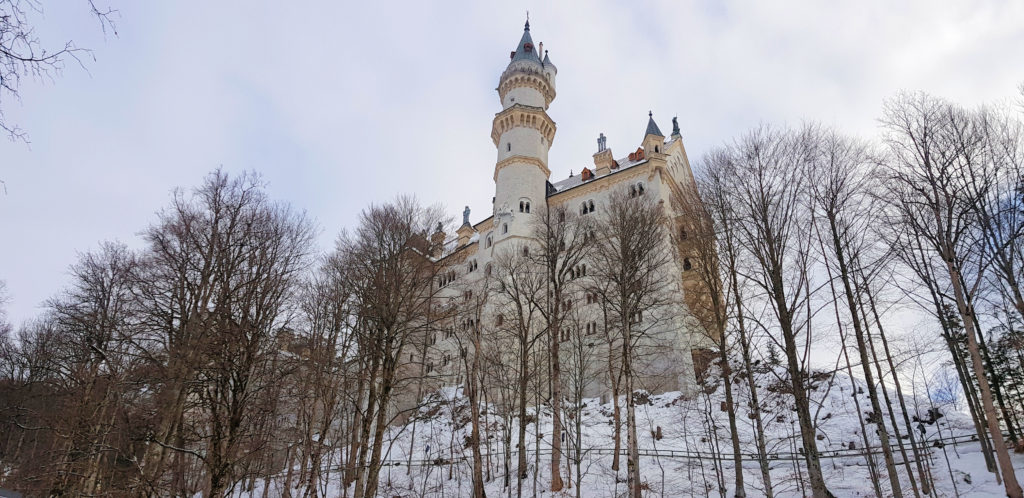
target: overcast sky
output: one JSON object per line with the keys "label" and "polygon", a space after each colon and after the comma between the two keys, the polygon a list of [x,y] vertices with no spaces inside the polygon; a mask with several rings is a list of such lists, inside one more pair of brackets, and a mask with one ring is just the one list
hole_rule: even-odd
{"label": "overcast sky", "polygon": [[111,238],[139,247],[138,233],[169,200],[172,188],[196,186],[214,168],[259,171],[269,183],[270,194],[308,212],[321,226],[320,246],[327,250],[341,228],[352,225],[361,207],[405,193],[415,193],[424,203],[443,202],[454,218],[469,204],[474,222],[489,214],[495,152],[489,136],[491,119],[500,108],[495,86],[521,33],[528,8],[534,42],[543,42],[558,70],[557,97],[548,111],[559,127],[549,159],[554,181],[591,164],[598,133],[604,132],[617,157],[640,145],[649,109],[666,133],[677,114],[690,159],[696,164],[703,152],[762,122],[787,123],[816,120],[865,137],[874,134],[882,100],[902,89],[923,90],[971,105],[1011,96],[1024,77],[1024,2],[966,1],[749,2],[611,1],[565,2],[262,2],[242,1],[108,2],[120,12],[118,37],[105,36],[82,0],[47,1],[45,16],[37,17],[37,32],[44,44],[57,48],[66,38],[95,51],[85,70],[72,65],[55,81],[25,81],[21,102],[4,101],[6,117],[29,133],[31,144],[0,139],[0,177],[7,185],[0,199],[0,279],[7,281],[10,319],[15,325],[38,314],[42,302],[68,283],[67,269],[79,253]]}

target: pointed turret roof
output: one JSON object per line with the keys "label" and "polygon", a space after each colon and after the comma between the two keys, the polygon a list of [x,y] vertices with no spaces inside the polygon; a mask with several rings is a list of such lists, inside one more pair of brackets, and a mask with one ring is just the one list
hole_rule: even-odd
{"label": "pointed turret roof", "polygon": [[657,125],[653,119],[653,113],[649,110],[649,120],[647,126],[645,135],[653,135],[661,137],[665,137],[664,136]]}
{"label": "pointed turret roof", "polygon": [[534,61],[538,63],[542,62],[537,52],[537,48],[534,44],[531,38],[529,21],[527,20],[525,24],[523,35],[512,58],[512,62],[523,60]]}
{"label": "pointed turret roof", "polygon": [[545,67],[549,67],[557,73],[557,68],[551,61],[547,50],[545,50],[544,54],[544,58],[542,62]]}

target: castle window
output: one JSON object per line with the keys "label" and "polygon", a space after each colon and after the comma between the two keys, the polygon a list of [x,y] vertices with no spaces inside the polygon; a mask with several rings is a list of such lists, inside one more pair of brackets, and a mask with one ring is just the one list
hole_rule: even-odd
{"label": "castle window", "polygon": [[530,201],[526,200],[521,200],[519,204],[519,212],[529,214],[530,212]]}
{"label": "castle window", "polygon": [[528,214],[530,213],[530,203],[528,200],[525,204],[525,213]]}
{"label": "castle window", "polygon": [[683,267],[684,271],[688,271],[692,269],[692,264],[689,258],[684,258],[683,265]]}
{"label": "castle window", "polygon": [[595,206],[593,201],[591,200],[592,201],[588,201],[588,211],[589,213],[593,213],[595,209]]}
{"label": "castle window", "polygon": [[503,234],[507,234],[508,232],[508,227],[507,223],[505,224],[503,224]]}
{"label": "castle window", "polygon": [[485,248],[489,248],[492,246],[493,240],[491,233],[486,236]]}
{"label": "castle window", "polygon": [[630,197],[636,197],[640,196],[644,194],[644,187],[642,183],[638,183],[630,186]]}
{"label": "castle window", "polygon": [[682,240],[686,240],[688,236],[687,229],[686,231],[685,227],[680,227],[680,239]]}
{"label": "castle window", "polygon": [[524,257],[528,257],[529,255],[529,248],[524,246],[522,252]]}
{"label": "castle window", "polygon": [[485,276],[490,276],[492,272],[492,265],[493,264],[489,263],[485,265]]}
{"label": "castle window", "polygon": [[511,152],[511,143],[508,143],[507,146],[507,151]]}
{"label": "castle window", "polygon": [[499,327],[503,326],[504,319],[503,315],[500,314],[496,316],[495,320],[495,324],[498,328]]}

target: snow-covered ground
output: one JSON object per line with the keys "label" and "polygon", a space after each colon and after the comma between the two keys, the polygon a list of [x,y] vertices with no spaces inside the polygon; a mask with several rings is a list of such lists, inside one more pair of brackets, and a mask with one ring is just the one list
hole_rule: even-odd
{"label": "snow-covered ground", "polygon": [[[723,410],[724,391],[719,384],[689,399],[676,392],[638,397],[638,438],[641,450],[652,456],[641,457],[642,478],[650,496],[731,496],[735,472],[727,416]],[[465,496],[471,492],[471,451],[466,447],[470,426],[466,401],[458,389],[447,389],[433,395],[432,402],[404,426],[390,428],[390,463],[381,471],[380,496]],[[858,452],[864,442],[855,402],[859,402],[861,413],[870,412],[870,401],[862,383],[843,375],[818,377],[814,393],[818,443],[827,485],[838,496],[875,496],[864,454]],[[918,414],[924,422],[912,421],[912,429],[927,440],[926,465],[938,496],[1005,496],[993,473],[987,471],[977,442],[965,441],[960,444],[937,444],[938,440],[969,439],[974,431],[969,415],[942,408],[938,420],[929,419],[927,400],[908,398],[910,415]],[[789,397],[774,372],[767,371],[758,380],[768,449],[772,484],[777,497],[805,495],[800,479],[799,430]],[[582,462],[580,466],[582,496],[617,496],[625,494],[625,457],[618,472],[611,470],[613,441],[612,406],[591,398],[582,408]],[[563,478],[568,486],[560,493],[547,492],[550,462],[550,409],[542,407],[538,423],[527,422],[529,476],[522,481],[524,496],[575,496],[576,465],[566,471],[563,457]],[[756,459],[754,421],[748,417],[749,395],[745,381],[734,383],[744,476],[749,496],[764,495],[761,471]],[[486,427],[482,434],[490,477],[486,491],[489,496],[515,496],[515,481],[510,489],[503,486],[503,419],[491,410],[485,414]],[[342,495],[335,471],[324,489],[329,497]],[[876,455],[884,495],[892,495],[880,454]],[[1013,454],[1018,476],[1024,476],[1024,454]],[[901,465],[900,475],[906,496],[913,496],[911,485]],[[869,424],[868,442],[877,449],[877,437]],[[511,430],[513,451],[519,422],[513,418]],[[272,483],[272,495],[282,495],[281,483]],[[904,462],[892,437],[897,462]],[[728,455],[720,460],[711,457],[715,452]],[[900,420],[901,435],[907,433]],[[261,488],[250,492],[259,497]],[[569,441],[575,434],[569,426]],[[533,451],[539,441],[540,454]],[[572,452],[568,442],[563,451]]]}

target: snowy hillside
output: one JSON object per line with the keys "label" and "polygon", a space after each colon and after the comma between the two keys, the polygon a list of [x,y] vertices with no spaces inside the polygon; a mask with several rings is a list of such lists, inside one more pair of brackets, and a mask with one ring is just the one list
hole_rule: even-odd
{"label": "snowy hillside", "polygon": [[[648,396],[638,395],[638,424],[643,481],[651,496],[731,496],[734,467],[722,386],[713,386],[689,399],[676,392]],[[391,449],[381,475],[381,496],[464,496],[471,492],[471,453],[466,444],[470,429],[467,400],[458,389],[447,389],[433,395],[417,415],[403,426],[390,428]],[[856,401],[864,412],[870,404],[862,383],[839,374],[816,376],[812,413],[817,412],[818,443],[828,487],[839,496],[874,496],[865,458]],[[929,405],[922,399],[907,399],[909,413],[921,415],[911,428],[927,440],[927,465],[939,496],[1002,496],[1002,487],[996,484],[995,475],[986,471],[977,443],[971,441],[974,431],[969,415],[939,407],[937,421],[928,416]],[[773,372],[763,372],[757,384],[764,408],[764,424],[773,488],[777,496],[798,496],[805,493],[795,476],[803,463],[799,455],[799,431],[792,408],[783,403],[779,380]],[[582,461],[580,468],[582,496],[619,496],[625,493],[625,457],[618,473],[611,469],[613,441],[612,406],[591,398],[582,408]],[[570,469],[562,472],[568,487],[557,495],[547,492],[550,440],[550,409],[543,407],[537,424],[528,420],[527,432],[530,474],[523,482],[523,495],[575,496],[577,469],[568,453]],[[510,489],[503,488],[505,437],[511,436],[511,465],[515,467],[516,420],[507,428],[501,416],[487,411],[486,426],[482,431],[485,477],[491,471],[486,493],[491,496],[515,496],[515,482]],[[746,487],[752,497],[765,494],[756,452],[754,422],[748,415],[746,382],[736,382],[734,388]],[[869,425],[868,441],[875,449],[884,495],[890,492],[873,426]],[[330,486],[322,490],[329,496],[342,496],[337,469],[332,469]],[[566,452],[572,452],[575,431],[568,416]],[[270,482],[271,495],[281,494],[283,481]],[[1024,455],[1014,454],[1016,468],[1024,469]],[[901,469],[905,493],[912,496],[911,486]],[[263,494],[262,484],[248,492],[256,496]],[[894,441],[897,463],[904,462]]]}

